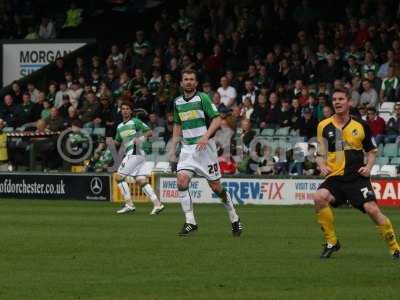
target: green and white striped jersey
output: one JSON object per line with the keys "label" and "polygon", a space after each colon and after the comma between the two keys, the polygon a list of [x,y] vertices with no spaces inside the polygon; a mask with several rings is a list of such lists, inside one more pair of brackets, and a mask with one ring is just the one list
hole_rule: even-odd
{"label": "green and white striped jersey", "polygon": [[134,153],[135,147],[134,140],[139,132],[144,133],[150,130],[150,128],[138,118],[133,118],[128,121],[120,123],[117,128],[117,131],[115,139],[117,142],[124,146],[125,150],[125,154],[130,154]]}
{"label": "green and white striped jersey", "polygon": [[219,112],[207,94],[198,91],[193,97],[186,99],[182,96],[179,97],[174,100],[174,122],[177,124],[182,126],[183,140],[183,144],[193,145],[207,132],[208,120],[212,119],[215,117],[219,116]]}

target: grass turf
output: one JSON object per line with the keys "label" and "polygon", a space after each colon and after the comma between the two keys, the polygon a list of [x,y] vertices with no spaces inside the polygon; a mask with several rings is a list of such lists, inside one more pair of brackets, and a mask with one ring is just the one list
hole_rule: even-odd
{"label": "grass turf", "polygon": [[[0,200],[0,300],[55,299],[217,299],[397,299],[400,288],[400,262],[392,261],[385,244],[370,221],[356,210],[346,209],[336,209],[337,228],[343,247],[331,260],[322,261],[318,258],[321,250],[322,236],[314,217],[312,207],[252,206],[239,207],[245,230],[241,238],[233,238],[230,233],[230,225],[223,207],[216,205],[196,205],[195,209],[200,227],[195,237],[183,238],[176,235],[183,222],[180,206],[169,204],[161,216],[149,217],[150,205],[138,205],[136,213],[132,215],[115,215],[116,204],[96,202]],[[400,217],[397,209],[384,209],[393,222],[400,229]]]}

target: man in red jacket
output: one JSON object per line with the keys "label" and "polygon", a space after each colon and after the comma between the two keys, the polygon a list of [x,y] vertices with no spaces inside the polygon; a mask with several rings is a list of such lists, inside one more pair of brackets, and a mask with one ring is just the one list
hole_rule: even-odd
{"label": "man in red jacket", "polygon": [[378,116],[375,108],[368,108],[367,113],[367,122],[370,128],[377,145],[378,145],[384,140],[385,134],[385,123],[384,119]]}

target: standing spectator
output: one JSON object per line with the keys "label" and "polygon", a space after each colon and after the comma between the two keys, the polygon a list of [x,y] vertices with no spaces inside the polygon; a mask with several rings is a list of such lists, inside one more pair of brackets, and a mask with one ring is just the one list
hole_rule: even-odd
{"label": "standing spectator", "polygon": [[386,132],[385,143],[391,143],[400,141],[400,105],[398,102],[394,107],[394,111],[395,115],[388,120],[387,123],[386,128]]}
{"label": "standing spectator", "polygon": [[364,90],[360,98],[360,103],[361,105],[365,105],[368,107],[372,108],[376,108],[377,107],[379,103],[378,99],[378,95],[376,91],[372,87],[370,82],[368,79],[364,79],[362,83],[362,86]]}
{"label": "standing spectator", "polygon": [[372,134],[372,135],[375,139],[377,145],[384,141],[385,135],[385,122],[382,118],[377,115],[377,110],[373,107],[371,107],[367,109],[367,122],[371,130]]}
{"label": "standing spectator", "polygon": [[235,105],[236,101],[237,93],[235,88],[231,86],[230,85],[228,80],[226,76],[222,76],[220,80],[221,85],[217,90],[221,97],[221,101],[225,106],[229,108]]}
{"label": "standing spectator", "polygon": [[39,28],[39,32],[38,34],[39,38],[44,39],[54,39],[56,36],[56,32],[54,24],[48,17],[44,16],[43,18],[42,16],[41,22]]}

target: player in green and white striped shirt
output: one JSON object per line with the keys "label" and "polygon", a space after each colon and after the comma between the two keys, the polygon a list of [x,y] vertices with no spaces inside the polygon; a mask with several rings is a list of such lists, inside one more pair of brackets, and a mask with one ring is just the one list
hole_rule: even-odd
{"label": "player in green and white striped shirt", "polygon": [[182,209],[185,215],[186,220],[179,234],[184,236],[196,231],[198,228],[194,215],[192,202],[189,191],[189,186],[191,178],[195,174],[206,178],[212,190],[221,198],[223,203],[227,210],[232,226],[232,232],[234,236],[240,236],[242,229],[241,224],[229,194],[221,184],[220,180],[221,176],[219,166],[216,146],[212,137],[220,126],[221,119],[217,110],[207,94],[196,91],[198,85],[196,72],[192,70],[183,70],[182,75],[181,87],[183,90],[183,95],[174,100],[174,114],[173,145],[171,153],[175,153],[175,149],[179,139],[182,135],[182,147],[177,166],[177,183]]}
{"label": "player in green and white striped shirt", "polygon": [[138,118],[132,118],[132,110],[130,102],[124,102],[121,106],[121,111],[123,122],[118,125],[115,140],[116,143],[124,147],[125,151],[125,155],[118,169],[117,177],[117,181],[125,202],[125,206],[116,212],[120,214],[135,211],[135,207],[131,195],[129,187],[125,179],[128,176],[134,177],[136,181],[140,184],[144,193],[150,198],[154,205],[154,207],[150,214],[153,215],[160,213],[164,209],[164,205],[160,202],[147,180],[147,178],[151,173],[153,167],[146,163],[144,153],[142,150],[136,149],[136,145],[145,141],[146,138],[151,135],[151,129]]}

